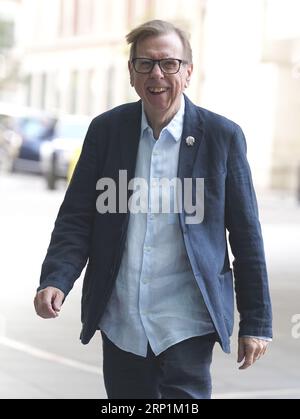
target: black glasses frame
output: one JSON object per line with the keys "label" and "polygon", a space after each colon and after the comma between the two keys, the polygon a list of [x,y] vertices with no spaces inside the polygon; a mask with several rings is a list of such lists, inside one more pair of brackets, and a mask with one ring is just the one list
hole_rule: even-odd
{"label": "black glasses frame", "polygon": [[[161,71],[165,74],[177,74],[180,70],[182,64],[187,64],[188,62],[184,60],[172,58],[167,58],[156,60],[144,57],[138,57],[132,59],[131,62],[133,65],[135,71],[140,74],[149,74],[152,72],[155,65],[158,64]],[[168,60],[173,60],[178,62],[178,67],[177,71],[173,72],[168,72],[164,71],[161,65],[161,62],[166,61],[170,61]],[[138,71],[136,68],[136,62],[139,60],[146,60],[150,62],[151,61],[152,62],[152,66],[150,70],[146,72]]]}

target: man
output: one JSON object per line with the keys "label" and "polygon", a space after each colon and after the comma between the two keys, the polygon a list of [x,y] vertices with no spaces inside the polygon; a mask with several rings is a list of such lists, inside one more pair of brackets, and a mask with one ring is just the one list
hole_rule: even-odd
{"label": "man", "polygon": [[[198,399],[211,397],[210,367],[214,343],[218,340],[225,352],[230,352],[229,340],[233,327],[233,277],[227,252],[226,229],[235,259],[233,264],[237,305],[240,315],[238,362],[244,361],[240,369],[246,369],[265,353],[268,340],[272,339],[271,322],[271,308],[262,238],[255,195],[246,156],[245,139],[239,126],[225,118],[194,105],[183,93],[190,81],[193,69],[191,48],[186,34],[171,24],[158,20],[145,23],[126,36],[131,47],[129,65],[130,81],[142,101],[123,105],[99,116],[93,120],[87,134],[79,161],[57,218],[48,252],[42,268],[41,283],[35,298],[35,307],[39,316],[46,318],[57,317],[63,302],[88,260],[82,292],[82,343],[87,344],[98,328],[102,332],[104,381],[109,398],[185,398]],[[163,188],[156,183],[163,178],[169,180],[177,178],[177,185],[184,185],[179,201],[186,202],[185,194],[191,194],[194,206],[173,210],[181,188],[176,189],[176,198],[169,196],[173,211],[153,211],[155,197],[164,198]],[[124,209],[124,192],[131,180],[138,182],[144,180],[150,189],[140,200],[146,202],[146,211],[130,211],[132,194]],[[103,210],[109,199],[110,180],[115,186],[116,199]],[[191,215],[203,204],[203,216],[195,222]]]}

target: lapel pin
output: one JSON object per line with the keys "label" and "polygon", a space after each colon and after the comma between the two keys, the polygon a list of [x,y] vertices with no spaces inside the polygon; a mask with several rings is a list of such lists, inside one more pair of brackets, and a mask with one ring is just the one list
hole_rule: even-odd
{"label": "lapel pin", "polygon": [[195,138],[191,136],[188,136],[186,139],[186,144],[189,146],[193,146],[195,142]]}

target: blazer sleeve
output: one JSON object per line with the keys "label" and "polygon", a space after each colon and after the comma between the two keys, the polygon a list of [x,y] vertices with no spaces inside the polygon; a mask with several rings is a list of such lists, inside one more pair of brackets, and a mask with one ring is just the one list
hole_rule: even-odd
{"label": "blazer sleeve", "polygon": [[236,126],[231,142],[228,155],[227,166],[225,220],[226,227],[229,232],[229,240],[234,259],[233,266],[237,307],[240,314],[240,325],[239,336],[247,335],[272,337],[272,313],[263,241],[258,212],[257,202],[250,169],[246,155],[246,140],[240,127]]}
{"label": "blazer sleeve", "polygon": [[97,131],[94,120],[89,127],[84,142],[81,154],[57,217],[45,259],[42,265],[39,290],[51,286],[61,289],[66,296],[72,288],[76,279],[79,277],[86,263],[89,254],[91,239],[91,235],[95,213],[97,170],[99,163],[97,156]]}

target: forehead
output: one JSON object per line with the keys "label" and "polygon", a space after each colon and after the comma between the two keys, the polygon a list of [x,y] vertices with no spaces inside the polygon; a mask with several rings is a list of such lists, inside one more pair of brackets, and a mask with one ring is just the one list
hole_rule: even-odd
{"label": "forehead", "polygon": [[170,33],[164,35],[154,36],[150,36],[143,39],[137,43],[136,52],[136,57],[161,58],[169,57],[178,58],[182,58],[183,54],[183,47],[180,37],[175,33]]}

